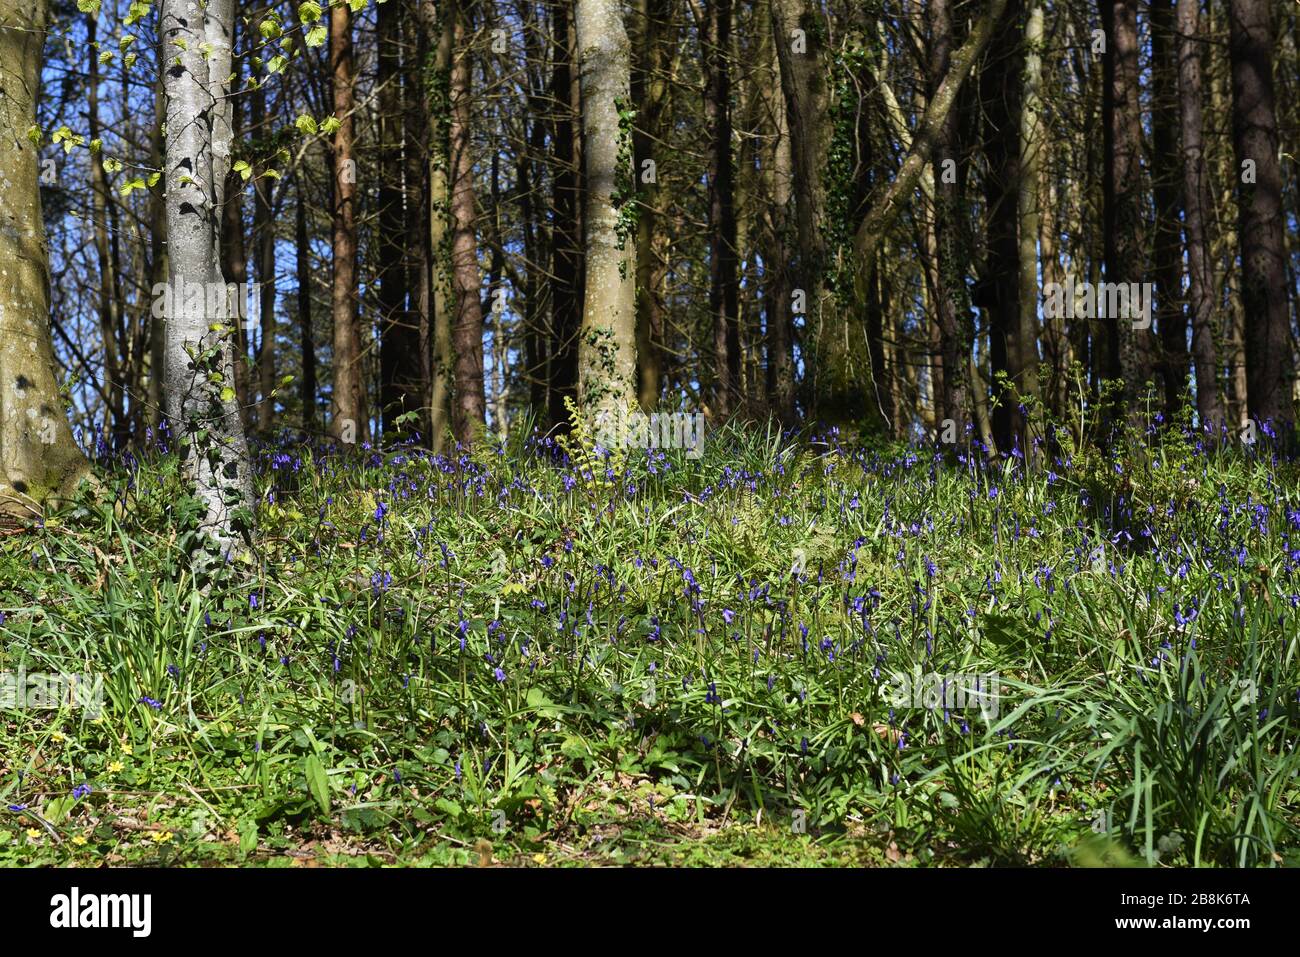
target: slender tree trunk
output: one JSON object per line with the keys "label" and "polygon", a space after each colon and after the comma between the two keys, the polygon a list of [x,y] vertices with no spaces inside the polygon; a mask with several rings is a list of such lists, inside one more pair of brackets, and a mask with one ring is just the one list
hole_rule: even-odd
{"label": "slender tree trunk", "polygon": [[[810,331],[823,328],[823,278],[826,256],[822,225],[826,198],[822,174],[830,139],[827,109],[829,97],[825,76],[824,28],[819,21],[819,6],[808,0],[772,0],[772,26],[791,150],[797,250],[790,261],[791,306],[802,305],[801,316],[807,345]],[[864,259],[861,269],[869,269]]]}
{"label": "slender tree trunk", "polygon": [[577,402],[578,362],[578,340],[583,299],[584,261],[581,192],[582,147],[578,119],[581,115],[581,86],[575,68],[577,57],[573,25],[568,3],[555,3],[552,8],[554,41],[552,77],[552,98],[555,104],[553,144],[555,168],[553,179],[554,260],[552,286],[552,335],[549,347],[549,422],[552,427],[566,428],[569,420],[565,399]]}
{"label": "slender tree trunk", "polygon": [[709,307],[713,325],[713,413],[719,421],[725,420],[738,410],[740,399],[740,358],[738,324],[737,231],[734,194],[735,178],[732,144],[731,94],[732,8],[730,0],[708,0],[708,36],[703,38],[706,85],[704,102],[706,119],[712,140],[708,175],[709,187],[710,288]]}
{"label": "slender tree trunk", "polygon": [[1189,352],[1187,346],[1187,316],[1182,307],[1182,254],[1179,218],[1182,212],[1182,172],[1179,154],[1177,116],[1172,106],[1177,102],[1177,78],[1174,0],[1150,0],[1152,99],[1152,145],[1151,166],[1152,188],[1155,207],[1154,274],[1157,307],[1154,314],[1160,342],[1160,371],[1164,394],[1164,413],[1172,419],[1182,410],[1188,397]]}
{"label": "slender tree trunk", "polygon": [[403,180],[404,175],[403,152],[407,125],[402,107],[401,64],[402,36],[401,7],[392,1],[377,7],[377,26],[378,176],[378,253],[380,352],[380,411],[384,433],[396,433],[395,419],[404,413],[418,411],[423,405],[419,344],[419,329],[415,311],[407,307],[408,292],[414,295],[414,275],[408,270]]}
{"label": "slender tree trunk", "polygon": [[[157,428],[164,419],[164,391],[163,386],[166,350],[166,329],[164,319],[156,313],[152,306],[147,312],[149,328],[149,378],[148,395],[149,413],[148,420],[150,428]],[[149,196],[150,250],[150,290],[165,288],[169,275],[166,239],[167,213],[164,189],[152,189]],[[166,107],[163,84],[164,66],[164,44],[160,33],[155,45],[157,59],[154,86],[154,118],[150,138],[150,164],[153,169],[163,169],[165,148],[163,132],[165,127]]]}
{"label": "slender tree trunk", "polygon": [[[1025,47],[1020,116],[1020,167],[1018,181],[1017,204],[1019,225],[1018,254],[1020,275],[1019,312],[1016,333],[1019,362],[1017,388],[1022,399],[1036,400],[1040,399],[1039,370],[1039,321],[1038,239],[1040,211],[1039,196],[1041,153],[1043,148],[1042,67],[1041,52],[1044,41],[1044,13],[1042,0],[1026,0],[1027,14],[1024,36]],[[1024,450],[1027,456],[1032,448],[1030,438],[1041,433],[1041,414],[1030,405],[1024,424],[1029,427]]]}
{"label": "slender tree trunk", "polygon": [[354,156],[354,72],[352,46],[352,15],[348,3],[341,3],[330,8],[330,57],[334,114],[340,124],[334,135],[333,150],[332,274],[331,311],[333,320],[332,417],[330,429],[334,438],[345,443],[365,441],[369,436],[357,283],[357,177]]}
{"label": "slender tree trunk", "polygon": [[225,200],[225,185],[231,162],[232,131],[226,94],[231,64],[232,0],[211,0],[200,16],[187,0],[164,0],[160,20],[166,59],[173,64],[164,74],[168,134],[164,167],[166,188],[172,309],[167,317],[165,393],[168,417],[181,450],[184,474],[206,508],[201,532],[227,554],[238,544],[237,536],[251,535],[253,502],[251,477],[241,417],[232,390],[223,384],[233,381],[232,313],[220,267],[219,211]]}
{"label": "slender tree trunk", "polygon": [[1214,268],[1207,233],[1212,208],[1204,150],[1202,111],[1203,96],[1199,42],[1199,0],[1177,0],[1180,119],[1182,142],[1183,189],[1185,206],[1183,227],[1188,261],[1188,304],[1192,326],[1192,349],[1195,365],[1198,416],[1202,430],[1208,427],[1217,435],[1225,416],[1221,395],[1214,323]]}
{"label": "slender tree trunk", "polygon": [[0,211],[0,325],[0,513],[35,518],[44,503],[68,496],[89,471],[88,464],[73,439],[60,398],[51,335],[49,304],[49,260],[39,192],[37,150],[27,133],[36,123],[36,101],[47,18],[46,0],[0,0],[0,171],[0,182],[6,185]]}
{"label": "slender tree trunk", "polygon": [[452,427],[457,441],[464,445],[470,445],[486,425],[483,346],[484,326],[480,296],[481,276],[477,257],[475,196],[470,136],[471,98],[471,59],[464,10],[456,3],[449,15],[453,16],[453,55],[450,77],[450,114],[449,143],[451,166],[452,271],[455,300],[455,315],[452,332],[453,370]]}
{"label": "slender tree trunk", "polygon": [[766,218],[767,243],[764,258],[764,301],[768,340],[767,384],[773,412],[780,424],[788,428],[795,424],[792,291],[792,266],[790,217],[793,199],[794,157],[786,100],[780,85],[781,69],[778,48],[784,40],[779,34],[777,0],[769,0],[769,16],[772,35],[768,50],[771,59],[768,72],[775,81],[775,92],[770,94],[771,144],[763,160],[768,172],[763,181],[771,196]]}
{"label": "slender tree trunk", "polygon": [[[114,448],[123,448],[128,437],[129,425],[126,420],[124,379],[121,366],[122,358],[119,348],[121,318],[116,265],[110,251],[108,215],[112,201],[103,164],[103,152],[100,148],[90,156],[93,233],[99,273],[98,307],[104,356],[104,386],[109,398],[109,420],[105,425]],[[99,113],[99,65],[97,55],[89,58],[88,99],[88,132],[92,142],[101,140],[102,134]],[[96,49],[97,18],[90,16],[87,20],[87,44],[90,49]]]}
{"label": "slender tree trunk", "polygon": [[1269,0],[1229,0],[1229,11],[1233,101],[1233,134],[1236,153],[1242,300],[1246,315],[1245,336],[1248,415],[1258,423],[1289,424],[1294,419],[1290,393],[1291,347],[1282,210],[1282,180],[1278,157],[1278,130],[1275,110],[1272,69],[1273,27]]}
{"label": "slender tree trunk", "polygon": [[620,110],[630,108],[630,50],[618,0],[576,0],[575,22],[581,89],[585,168],[584,230],[586,271],[581,332],[579,339],[579,403],[588,415],[621,414],[636,399],[635,300],[636,257],[631,233],[622,217],[622,206],[629,201],[632,182],[630,129],[621,122]]}
{"label": "slender tree trunk", "polygon": [[[1142,187],[1137,18],[1137,0],[1100,0],[1107,48],[1103,58],[1103,116],[1105,151],[1103,190],[1105,278],[1108,283],[1140,283],[1146,281],[1146,261],[1143,234],[1143,191]],[[1146,357],[1149,334],[1134,327],[1135,316],[1107,316],[1104,320],[1108,331],[1105,370],[1107,378],[1120,380],[1129,417],[1135,414],[1150,371]]]}
{"label": "slender tree trunk", "polygon": [[[276,280],[274,196],[276,179],[262,175],[264,169],[256,168],[254,182],[254,213],[253,230],[256,246],[256,271],[258,286],[259,345],[256,354],[256,366],[259,397],[256,420],[257,429],[268,434],[273,427],[275,378],[275,329]],[[258,86],[251,94],[250,117],[255,137],[261,135],[266,113],[264,87]]]}
{"label": "slender tree trunk", "polygon": [[[657,154],[666,138],[665,116],[669,106],[671,90],[668,80],[674,38],[670,30],[674,12],[671,0],[638,0],[639,33],[634,48],[634,68],[631,81],[631,98],[638,111],[633,140],[638,209],[637,234],[637,326],[638,394],[641,407],[648,411],[658,405],[661,388],[661,349],[664,321],[662,290],[665,272],[661,257],[662,223],[659,211],[663,196],[658,183]],[[654,162],[655,178],[646,181],[646,161]]]}
{"label": "slender tree trunk", "polygon": [[301,369],[300,388],[300,399],[302,407],[302,430],[309,436],[315,434],[317,427],[317,375],[314,336],[312,328],[312,311],[310,249],[307,222],[307,200],[301,174],[296,177],[295,232],[297,303]]}
{"label": "slender tree trunk", "polygon": [[451,394],[453,363],[451,335],[452,315],[450,192],[451,155],[449,138],[450,116],[450,78],[453,38],[453,18],[446,2],[440,4],[435,0],[421,0],[421,26],[428,57],[423,87],[425,111],[429,122],[427,274],[429,322],[429,342],[422,344],[422,353],[429,356],[428,390],[430,446],[434,452],[444,451],[451,425]]}
{"label": "slender tree trunk", "polygon": [[[1017,201],[1022,180],[1019,120],[1022,99],[1021,70],[1023,63],[1019,25],[1020,0],[1010,0],[979,78],[985,119],[984,150],[988,168],[985,184],[988,247],[986,268],[980,284],[979,305],[987,310],[995,405],[992,412],[993,433],[999,451],[1008,453],[1024,433],[1017,392],[1023,388],[1024,359],[1021,338],[1021,283]],[[1000,384],[999,373],[1006,378]]]}
{"label": "slender tree trunk", "polygon": [[[972,347],[972,332],[966,274],[970,259],[959,217],[964,216],[964,192],[966,176],[964,157],[957,157],[959,144],[957,111],[951,110],[937,127],[935,147],[934,224],[937,266],[936,273],[935,306],[940,328],[943,366],[946,371],[941,406],[943,415],[963,427],[969,422],[967,387],[969,358]],[[931,42],[928,80],[932,99],[949,70],[954,39],[949,0],[930,0],[927,7],[930,22]]]}

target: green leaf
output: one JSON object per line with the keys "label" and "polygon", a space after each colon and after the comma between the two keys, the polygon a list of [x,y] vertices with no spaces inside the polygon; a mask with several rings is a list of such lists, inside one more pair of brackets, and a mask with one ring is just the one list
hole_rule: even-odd
{"label": "green leaf", "polygon": [[283,69],[287,62],[287,58],[282,55],[278,55],[271,58],[267,65],[267,69],[270,74],[275,74]]}
{"label": "green leaf", "polygon": [[332,135],[340,128],[341,123],[337,116],[331,115],[324,120],[320,127],[320,132],[324,135]]}
{"label": "green leaf", "polygon": [[151,0],[132,0],[127,15],[122,22],[126,26],[130,26],[147,16],[151,9]]}
{"label": "green leaf", "polygon": [[78,10],[83,13],[92,14],[98,14],[101,6],[101,0],[77,0]]}
{"label": "green leaf", "polygon": [[[226,386],[222,388],[220,395],[222,401],[227,403],[233,401],[237,395],[235,391],[231,386]],[[328,811],[328,807],[324,810]]]}
{"label": "green leaf", "polygon": [[34,146],[39,148],[42,140],[43,134],[39,126],[33,124],[27,131],[27,137]]}
{"label": "green leaf", "polygon": [[324,814],[329,814],[331,802],[327,775],[319,757],[313,754],[308,756],[305,760],[305,772],[309,790]]}
{"label": "green leaf", "polygon": [[298,14],[300,22],[304,24],[314,23],[320,20],[322,13],[322,9],[319,3],[314,0],[306,0],[306,2],[301,3],[298,8]]}
{"label": "green leaf", "polygon": [[119,190],[120,195],[124,197],[129,196],[131,192],[137,189],[142,189],[147,188],[145,182],[142,178],[137,177],[123,183]]}
{"label": "green leaf", "polygon": [[318,131],[318,125],[315,119],[307,114],[301,114],[296,119],[294,125],[301,133],[308,135],[315,135]]}
{"label": "green leaf", "polygon": [[305,36],[305,43],[310,48],[319,47],[324,43],[327,37],[327,31],[324,25],[318,25],[309,30]]}

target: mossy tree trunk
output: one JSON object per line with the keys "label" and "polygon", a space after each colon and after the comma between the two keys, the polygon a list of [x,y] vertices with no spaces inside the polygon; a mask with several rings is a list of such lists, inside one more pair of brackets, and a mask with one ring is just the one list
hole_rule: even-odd
{"label": "mossy tree trunk", "polygon": [[39,194],[37,148],[27,134],[37,121],[35,104],[47,12],[45,0],[0,0],[0,512],[35,517],[46,502],[69,494],[88,472],[88,463],[74,442],[59,394],[49,318],[49,262]]}

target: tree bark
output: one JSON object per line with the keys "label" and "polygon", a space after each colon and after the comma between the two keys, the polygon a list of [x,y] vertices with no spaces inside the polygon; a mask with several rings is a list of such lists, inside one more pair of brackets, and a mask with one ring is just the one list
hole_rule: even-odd
{"label": "tree bark", "polygon": [[403,40],[401,19],[402,7],[391,1],[377,7],[377,29],[378,173],[379,177],[377,221],[380,348],[380,410],[383,433],[396,433],[395,420],[405,412],[418,412],[424,405],[417,312],[407,305],[408,292],[414,300],[416,276],[408,267],[403,158],[404,149],[413,149],[414,143],[404,145],[408,126],[403,108],[401,78]]}
{"label": "tree bark", "polygon": [[330,57],[334,114],[340,123],[333,141],[332,281],[331,310],[333,320],[332,417],[330,428],[334,439],[345,443],[365,441],[369,436],[357,284],[356,167],[354,157],[354,72],[352,48],[352,15],[348,3],[341,3],[330,8]]}
{"label": "tree bark", "polygon": [[1188,261],[1188,305],[1192,327],[1192,350],[1194,359],[1198,417],[1202,431],[1208,427],[1217,436],[1225,418],[1220,386],[1214,319],[1214,268],[1207,233],[1212,207],[1205,156],[1202,114],[1203,96],[1199,42],[1199,0],[1177,0],[1178,68],[1184,209],[1183,229]]}
{"label": "tree bark", "polygon": [[[1259,423],[1288,424],[1294,419],[1290,393],[1291,346],[1282,209],[1282,182],[1278,156],[1278,134],[1272,72],[1273,28],[1268,0],[1229,0],[1229,10],[1233,100],[1233,134],[1235,143],[1243,307],[1245,311],[1245,342],[1248,416]],[[1244,182],[1247,163],[1254,163],[1254,183]]]}
{"label": "tree bark", "polygon": [[738,318],[737,227],[735,208],[735,174],[732,150],[731,87],[732,7],[730,0],[708,0],[708,35],[703,38],[706,85],[704,100],[706,121],[710,130],[711,146],[708,174],[709,192],[709,247],[710,281],[709,308],[713,326],[713,413],[718,421],[724,421],[737,411],[741,398]]}
{"label": "tree bark", "polygon": [[221,271],[219,226],[233,139],[226,96],[231,64],[232,0],[211,0],[201,13],[188,0],[164,0],[159,22],[164,41],[167,130],[164,169],[167,203],[171,310],[167,317],[165,384],[167,413],[181,451],[183,473],[206,509],[199,531],[227,554],[252,533],[252,484],[242,421],[233,391],[225,385],[233,381],[232,310]]}
{"label": "tree bark", "polygon": [[[1104,173],[1103,178],[1105,279],[1109,283],[1144,283],[1147,269],[1143,236],[1143,190],[1142,186],[1137,17],[1137,0],[1100,0],[1106,48],[1103,58]],[[1150,334],[1134,328],[1133,316],[1107,316],[1104,321],[1107,332],[1105,377],[1121,381],[1128,418],[1136,414],[1140,396],[1149,375],[1146,344]]]}
{"label": "tree bark", "polygon": [[578,362],[580,407],[589,415],[619,415],[636,399],[635,300],[636,256],[630,231],[622,207],[631,200],[632,168],[631,132],[619,114],[630,107],[630,50],[618,0],[576,0],[575,21],[581,90],[585,164],[584,234],[586,271]]}
{"label": "tree bark", "polygon": [[39,192],[37,149],[27,135],[36,122],[36,101],[47,18],[46,0],[0,0],[0,121],[0,182],[7,184],[0,210],[0,335],[0,513],[36,518],[44,505],[69,495],[90,470],[72,436],[60,399],[51,334],[49,307],[49,260]]}
{"label": "tree bark", "polygon": [[483,347],[484,327],[480,297],[481,277],[477,256],[476,207],[470,137],[471,95],[471,52],[468,45],[464,8],[454,3],[449,15],[453,17],[453,55],[450,77],[450,113],[449,142],[451,169],[452,272],[455,301],[455,315],[452,332],[453,372],[452,427],[457,441],[468,447],[486,426]]}

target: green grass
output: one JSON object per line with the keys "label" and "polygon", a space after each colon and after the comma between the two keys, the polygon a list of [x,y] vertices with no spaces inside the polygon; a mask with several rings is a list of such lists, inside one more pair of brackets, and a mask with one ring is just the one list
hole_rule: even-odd
{"label": "green grass", "polygon": [[[295,865],[635,863],[918,866],[1095,864],[1261,866],[1297,863],[1299,678],[1297,658],[1298,469],[1257,450],[1208,452],[1175,435],[1112,458],[1064,448],[1026,464],[947,462],[930,450],[787,442],[768,430],[709,433],[703,458],[635,451],[609,460],[575,439],[572,468],[522,439],[446,461],[401,448],[340,455],[286,445],[260,452],[261,536],[253,556],[196,585],[188,543],[195,516],[167,456],[100,470],[103,486],[38,529],[0,537],[0,669],[103,675],[104,707],[0,711],[0,864],[129,863]],[[995,675],[1001,688],[995,715],[891,701],[901,675]]]}

